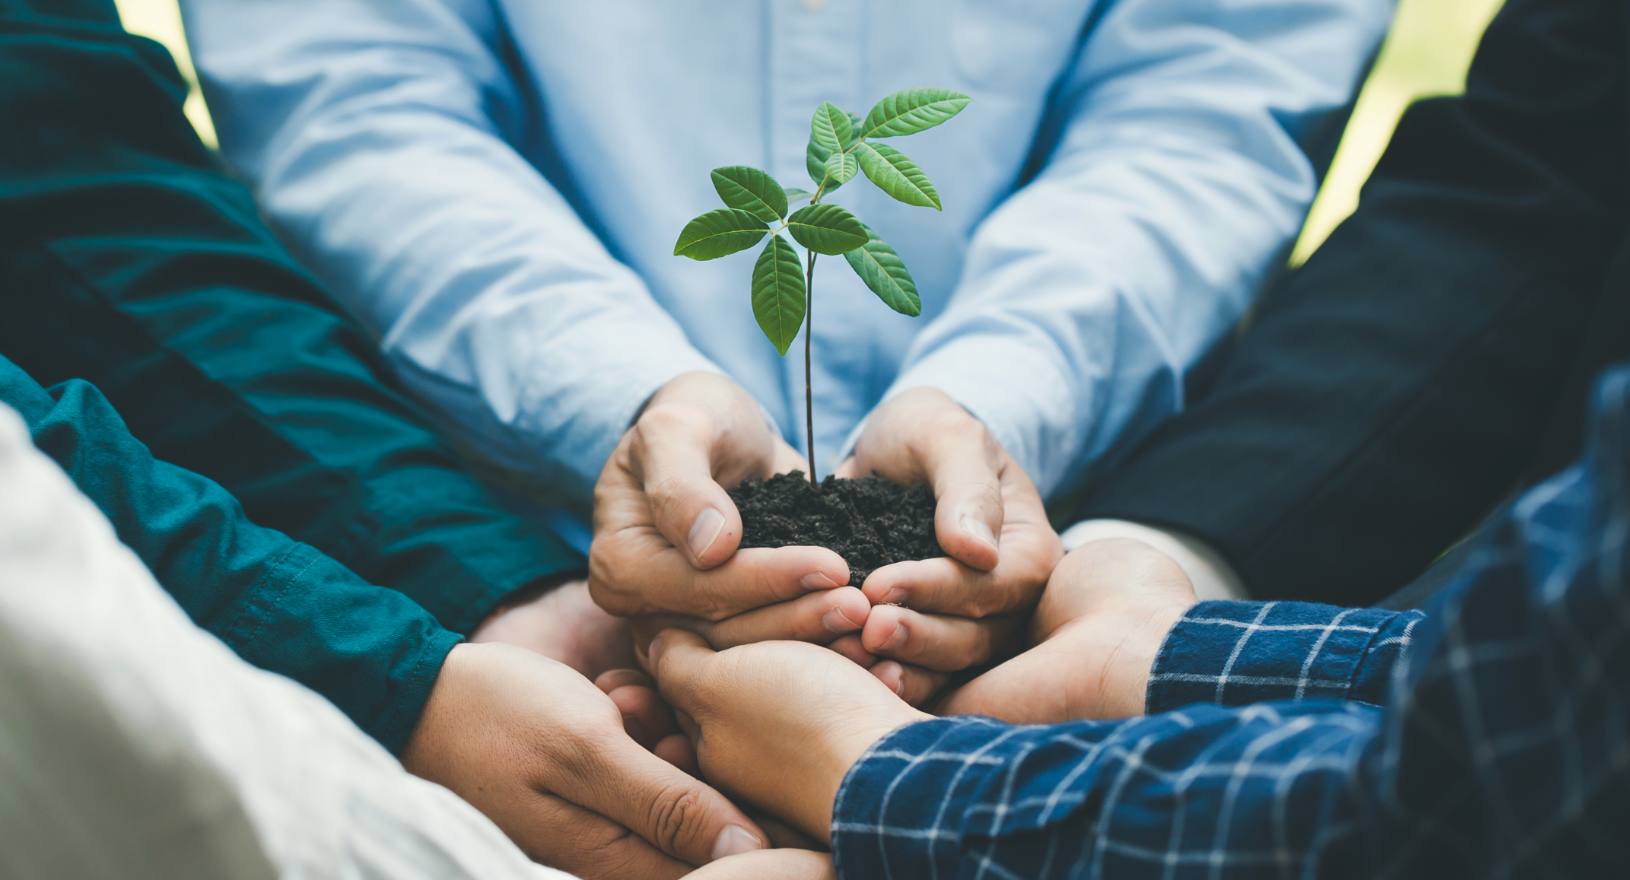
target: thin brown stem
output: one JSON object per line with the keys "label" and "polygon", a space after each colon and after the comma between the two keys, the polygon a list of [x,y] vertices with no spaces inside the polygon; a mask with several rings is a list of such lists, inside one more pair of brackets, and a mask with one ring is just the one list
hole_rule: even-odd
{"label": "thin brown stem", "polygon": [[813,409],[811,361],[813,272],[817,253],[809,249],[806,275],[806,318],[804,351],[806,396],[806,436],[809,466],[809,477],[813,488],[818,492],[820,488],[815,469],[815,448],[813,424]]}

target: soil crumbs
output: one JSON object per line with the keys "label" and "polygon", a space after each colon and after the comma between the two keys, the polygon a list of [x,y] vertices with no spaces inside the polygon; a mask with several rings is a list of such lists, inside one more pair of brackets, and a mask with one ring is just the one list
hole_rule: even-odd
{"label": "soil crumbs", "polygon": [[879,478],[841,479],[829,475],[816,493],[804,472],[794,471],[765,480],[749,479],[729,492],[742,517],[744,529],[741,548],[776,548],[795,545],[823,546],[835,551],[847,561],[851,573],[849,585],[859,588],[871,571],[894,562],[945,556],[934,535],[935,499],[928,484],[904,486]]}

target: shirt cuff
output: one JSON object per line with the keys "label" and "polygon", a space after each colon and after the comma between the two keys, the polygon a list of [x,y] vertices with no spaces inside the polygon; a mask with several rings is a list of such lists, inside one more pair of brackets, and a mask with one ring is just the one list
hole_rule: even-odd
{"label": "shirt cuff", "polygon": [[1392,668],[1406,646],[1417,615],[1370,608],[1347,608],[1313,603],[1210,601],[1193,606],[1169,632],[1153,665],[1146,697],[1146,712],[1153,714],[1197,703],[1237,706],[1266,701],[1322,698],[1380,703]]}
{"label": "shirt cuff", "polygon": [[1175,561],[1188,576],[1198,598],[1202,600],[1238,600],[1250,598],[1241,578],[1224,557],[1202,539],[1183,532],[1158,528],[1130,521],[1113,519],[1094,519],[1081,522],[1064,531],[1060,536],[1066,553],[1093,541],[1115,538],[1129,538],[1146,544]]}
{"label": "shirt cuff", "polygon": [[1011,757],[999,742],[1004,731],[1017,729],[989,718],[951,717],[908,724],[881,738],[847,772],[834,803],[830,847],[838,878],[957,876],[963,823],[972,809],[991,800],[990,786],[1001,786],[1002,771]]}

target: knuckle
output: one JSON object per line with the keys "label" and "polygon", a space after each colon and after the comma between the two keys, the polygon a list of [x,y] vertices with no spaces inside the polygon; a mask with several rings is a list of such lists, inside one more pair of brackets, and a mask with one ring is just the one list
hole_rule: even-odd
{"label": "knuckle", "polygon": [[649,805],[648,827],[652,835],[652,842],[665,851],[671,853],[682,852],[699,837],[705,817],[706,807],[703,797],[695,788],[668,785],[658,792]]}
{"label": "knuckle", "polygon": [[991,616],[1010,610],[1009,606],[1013,605],[1013,598],[1005,591],[987,588],[976,591],[973,612],[970,616],[982,620]]}
{"label": "knuckle", "polygon": [[648,448],[652,441],[670,443],[678,439],[707,440],[715,431],[713,420],[708,415],[690,406],[665,403],[652,406],[641,416],[636,425],[637,436],[634,438],[636,445]]}
{"label": "knuckle", "polygon": [[596,566],[591,554],[588,589],[591,600],[602,609],[615,616],[626,617],[641,610],[639,601],[634,597],[621,594],[607,585],[603,566]]}
{"label": "knuckle", "polygon": [[671,515],[687,494],[688,481],[677,475],[666,475],[646,487],[646,491],[653,515],[660,521]]}
{"label": "knuckle", "polygon": [[685,592],[685,608],[677,610],[681,613],[703,619],[711,623],[717,623],[730,616],[732,611],[721,592],[720,586],[715,578],[699,577],[693,580],[691,588]]}

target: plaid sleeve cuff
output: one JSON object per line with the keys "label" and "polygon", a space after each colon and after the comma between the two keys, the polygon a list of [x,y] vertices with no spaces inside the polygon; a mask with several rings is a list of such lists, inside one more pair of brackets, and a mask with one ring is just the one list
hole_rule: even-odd
{"label": "plaid sleeve cuff", "polygon": [[[905,725],[877,742],[849,771],[834,802],[831,838],[834,867],[839,878],[956,877],[969,839],[995,837],[1055,823],[1081,802],[1082,794],[1072,786],[1057,792],[1059,779],[1076,766],[1077,744],[1065,745],[1061,754],[1032,755],[1049,728],[1015,726],[982,717],[949,717]],[[1015,765],[1026,757],[1036,757],[1046,767],[1027,785],[1014,776],[1031,777]]]}
{"label": "plaid sleeve cuff", "polygon": [[1199,702],[1234,706],[1266,701],[1320,698],[1382,703],[1393,666],[1408,646],[1411,632],[1422,614],[1369,608],[1345,608],[1311,603],[1215,601],[1196,604],[1170,631],[1152,668],[1145,709],[1152,714]]}

